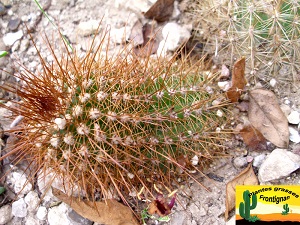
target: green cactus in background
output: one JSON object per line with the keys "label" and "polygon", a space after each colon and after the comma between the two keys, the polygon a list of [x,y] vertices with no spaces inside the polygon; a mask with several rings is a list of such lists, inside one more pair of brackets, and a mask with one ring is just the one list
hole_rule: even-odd
{"label": "green cactus in background", "polygon": [[251,203],[253,204],[250,204],[250,196],[249,198],[250,193],[249,190],[247,190],[243,192],[243,196],[244,202],[241,202],[239,205],[239,213],[241,217],[247,220],[250,219],[250,210],[254,209],[257,205],[257,198],[256,194],[252,195],[252,199]]}
{"label": "green cactus in background", "polygon": [[282,215],[287,215],[289,213],[289,209],[288,204],[284,204],[283,207],[284,211],[282,211]]}
{"label": "green cactus in background", "polygon": [[[300,5],[299,1],[284,0],[266,1],[243,0],[227,1],[206,1],[196,1],[198,5],[194,6],[195,36],[199,41],[205,43],[204,49],[205,53],[211,54],[217,64],[223,64],[232,65],[235,59],[245,55],[247,62],[247,74],[251,81],[255,81],[259,80],[268,85],[275,86],[276,84],[289,85],[300,79],[299,75],[300,71],[300,63],[298,59],[300,58]],[[228,55],[231,55],[230,60]]]}

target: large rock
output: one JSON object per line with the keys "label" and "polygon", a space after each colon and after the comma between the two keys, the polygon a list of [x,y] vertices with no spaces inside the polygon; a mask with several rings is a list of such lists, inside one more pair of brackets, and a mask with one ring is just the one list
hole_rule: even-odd
{"label": "large rock", "polygon": [[261,183],[279,179],[285,177],[289,175],[300,167],[300,156],[293,153],[284,149],[276,149],[272,151],[272,152],[266,159],[262,164],[259,170],[258,177]]}

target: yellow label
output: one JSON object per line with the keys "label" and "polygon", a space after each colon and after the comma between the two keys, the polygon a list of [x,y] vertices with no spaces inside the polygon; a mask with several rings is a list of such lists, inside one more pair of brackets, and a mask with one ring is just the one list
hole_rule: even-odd
{"label": "yellow label", "polygon": [[267,221],[287,221],[283,224],[289,224],[289,222],[294,224],[300,222],[300,186],[286,185],[265,185],[263,186],[236,186],[236,224],[246,224],[249,222],[253,223],[257,222],[261,225],[265,220],[268,225]]}

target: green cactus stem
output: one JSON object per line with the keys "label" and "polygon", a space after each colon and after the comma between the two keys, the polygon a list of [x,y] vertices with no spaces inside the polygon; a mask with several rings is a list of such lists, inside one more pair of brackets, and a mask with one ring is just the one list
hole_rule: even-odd
{"label": "green cactus stem", "polygon": [[250,218],[250,210],[254,209],[257,205],[257,197],[254,193],[254,195],[252,195],[252,204],[250,204],[250,198],[249,194],[250,194],[249,190],[247,190],[243,192],[243,195],[244,203],[242,202],[240,203],[239,208],[239,213],[241,217],[247,220]]}
{"label": "green cactus stem", "polygon": [[283,207],[284,211],[282,211],[282,215],[287,215],[289,213],[289,209],[288,204],[284,204]]}

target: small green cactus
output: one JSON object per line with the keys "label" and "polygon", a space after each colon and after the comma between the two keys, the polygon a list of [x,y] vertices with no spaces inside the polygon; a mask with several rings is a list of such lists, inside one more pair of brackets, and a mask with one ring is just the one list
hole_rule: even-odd
{"label": "small green cactus", "polygon": [[243,192],[243,196],[244,202],[241,202],[239,205],[239,213],[241,217],[247,220],[250,219],[250,210],[254,209],[257,205],[257,198],[256,194],[252,195],[251,200],[251,205],[250,202],[250,196],[249,198],[250,193],[249,190],[247,190]]}
{"label": "small green cactus", "polygon": [[283,207],[284,211],[282,211],[282,215],[287,215],[289,213],[289,209],[288,204],[284,204]]}

